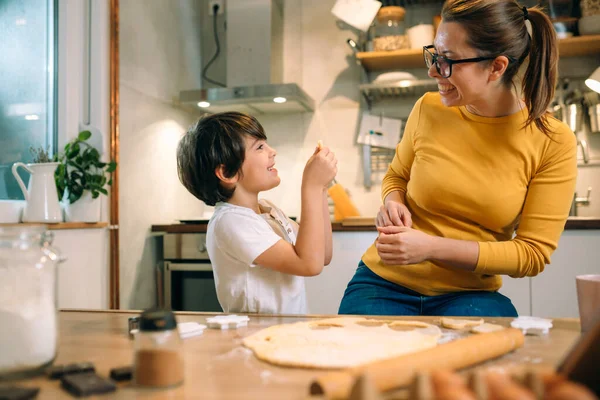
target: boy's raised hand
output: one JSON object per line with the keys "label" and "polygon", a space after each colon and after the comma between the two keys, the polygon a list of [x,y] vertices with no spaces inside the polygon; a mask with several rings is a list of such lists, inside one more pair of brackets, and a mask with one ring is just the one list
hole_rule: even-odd
{"label": "boy's raised hand", "polygon": [[323,146],[319,143],[315,150],[314,154],[309,159],[305,167],[303,175],[303,185],[311,185],[325,187],[334,179],[337,173],[337,159],[332,151],[328,147]]}

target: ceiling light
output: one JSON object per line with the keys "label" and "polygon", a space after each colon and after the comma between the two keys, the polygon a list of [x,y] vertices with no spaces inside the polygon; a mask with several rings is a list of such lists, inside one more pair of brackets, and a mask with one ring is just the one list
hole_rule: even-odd
{"label": "ceiling light", "polygon": [[20,18],[16,20],[15,24],[18,26],[26,25],[26,19],[24,18]]}
{"label": "ceiling light", "polygon": [[210,103],[205,101],[201,101],[197,103],[198,107],[203,108],[208,108],[210,105]]}
{"label": "ceiling light", "polygon": [[277,97],[273,98],[273,100],[275,103],[284,103],[288,100],[284,97]]}
{"label": "ceiling light", "polygon": [[29,114],[31,115],[26,115],[25,118],[27,120],[39,120],[39,116],[34,114]]}

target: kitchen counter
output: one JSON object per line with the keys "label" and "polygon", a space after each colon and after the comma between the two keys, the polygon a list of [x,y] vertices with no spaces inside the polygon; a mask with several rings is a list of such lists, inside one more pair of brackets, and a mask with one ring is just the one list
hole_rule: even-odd
{"label": "kitchen counter", "polygon": [[[324,372],[306,369],[277,367],[260,361],[247,349],[240,344],[242,338],[261,329],[276,324],[295,322],[324,316],[251,316],[248,327],[235,330],[216,330],[208,329],[200,336],[184,339],[185,369],[185,383],[177,388],[156,390],[134,388],[131,383],[118,383],[119,389],[111,394],[103,395],[102,399],[152,399],[175,398],[234,399],[306,399],[312,378]],[[55,365],[78,362],[93,362],[100,376],[108,376],[110,368],[131,365],[133,357],[133,341],[128,338],[127,332],[128,318],[139,313],[128,311],[90,311],[64,310],[59,313],[59,349]],[[482,364],[476,368],[491,366],[512,371],[527,366],[544,369],[556,367],[578,338],[580,326],[577,319],[555,319],[553,328],[546,337],[526,336],[524,347],[497,359]],[[60,383],[41,377],[10,383],[41,388],[38,398],[67,399],[73,398],[60,387]],[[178,322],[194,321],[202,323],[209,313],[177,313]],[[433,323],[440,322],[438,317],[385,317],[395,319],[410,319]],[[508,326],[511,318],[487,318],[485,322],[493,322]]]}
{"label": "kitchen counter", "polygon": [[[192,223],[185,223],[170,224],[152,225],[151,230],[153,232],[176,233],[201,233],[206,232],[207,222],[203,221],[204,222]],[[600,229],[600,218],[594,217],[571,217],[566,221],[565,230],[587,230]],[[374,223],[370,224],[366,224],[362,223],[358,224],[347,224],[339,222],[332,223],[333,232],[346,231],[354,232],[359,231],[376,231]]]}

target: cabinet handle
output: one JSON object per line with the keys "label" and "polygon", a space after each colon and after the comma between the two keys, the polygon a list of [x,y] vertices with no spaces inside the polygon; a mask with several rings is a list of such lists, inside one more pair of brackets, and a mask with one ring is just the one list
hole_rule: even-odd
{"label": "cabinet handle", "polygon": [[203,253],[207,252],[206,240],[200,239],[198,244],[197,248],[199,252]]}

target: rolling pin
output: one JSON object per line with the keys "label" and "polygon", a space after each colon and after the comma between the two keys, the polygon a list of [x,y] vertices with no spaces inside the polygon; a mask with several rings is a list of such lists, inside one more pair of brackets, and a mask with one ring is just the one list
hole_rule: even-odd
{"label": "rolling pin", "polygon": [[381,392],[400,387],[410,384],[416,372],[431,371],[441,369],[447,369],[454,370],[464,368],[491,359],[495,358],[512,351],[522,346],[524,342],[524,337],[521,330],[511,328],[500,331],[475,335],[443,344],[429,349],[367,364],[341,371],[330,372],[319,377],[310,384],[310,395],[324,395],[331,399],[344,399],[348,398],[353,383],[357,376],[363,373],[368,374],[376,388]]}

